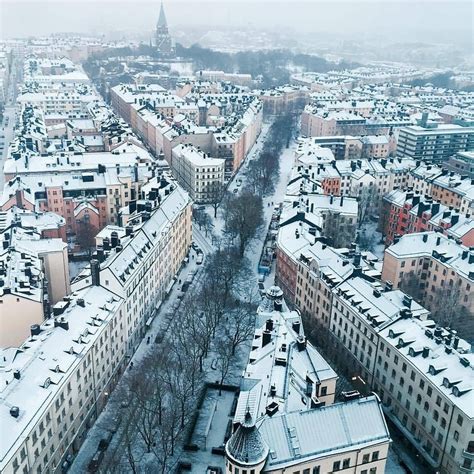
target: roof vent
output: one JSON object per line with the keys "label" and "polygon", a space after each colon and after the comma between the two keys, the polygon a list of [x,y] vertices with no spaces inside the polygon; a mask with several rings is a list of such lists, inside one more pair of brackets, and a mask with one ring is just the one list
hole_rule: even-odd
{"label": "roof vent", "polygon": [[15,418],[18,418],[19,416],[19,407],[15,406],[12,406],[10,409],[10,415]]}

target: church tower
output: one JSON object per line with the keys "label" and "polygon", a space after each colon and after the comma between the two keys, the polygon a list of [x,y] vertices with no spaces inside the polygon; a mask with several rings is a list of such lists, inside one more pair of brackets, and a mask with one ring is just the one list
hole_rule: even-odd
{"label": "church tower", "polygon": [[170,57],[174,56],[174,47],[172,39],[169,33],[168,26],[164,9],[163,2],[161,2],[160,11],[158,21],[156,26],[156,30],[155,37],[156,47],[161,56],[166,57]]}

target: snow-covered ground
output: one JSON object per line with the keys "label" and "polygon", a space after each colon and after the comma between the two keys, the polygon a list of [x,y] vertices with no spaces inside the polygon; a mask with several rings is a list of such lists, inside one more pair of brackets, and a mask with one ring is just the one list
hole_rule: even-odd
{"label": "snow-covered ground", "polygon": [[[120,401],[116,390],[111,395],[108,403],[96,422],[87,433],[86,438],[69,471],[73,473],[82,473],[87,471],[87,465],[96,451],[100,439],[106,436],[110,431],[118,429],[120,424]],[[147,353],[155,348],[154,340],[157,334],[162,333],[168,329],[170,322],[166,316],[171,308],[178,300],[179,280],[184,281],[189,271],[196,269],[200,270],[202,266],[196,265],[196,253],[191,249],[189,263],[183,267],[177,276],[177,281],[169,295],[156,313],[150,328],[131,360],[133,364],[133,370],[139,370],[140,362]],[[238,384],[242,371],[246,364],[251,343],[243,344],[239,349],[232,368],[226,382]],[[205,255],[213,252],[216,248],[210,235],[206,237],[194,224],[193,231],[193,239],[203,251]],[[264,124],[261,135],[249,154],[249,159],[256,157],[262,146],[270,125]],[[222,212],[219,212],[218,219],[214,220],[215,226],[213,232],[216,236],[222,233],[223,221]],[[246,160],[237,176],[244,180],[243,173],[248,163]],[[253,269],[257,267],[260,248],[255,258],[251,258]],[[201,277],[198,272],[192,285],[197,285]],[[269,221],[267,217],[271,217],[271,212],[266,212],[265,217],[267,224]],[[213,215],[212,207],[208,206],[205,210]],[[218,377],[210,371],[210,380]],[[111,449],[118,440],[114,439],[111,444]],[[207,364],[211,364],[212,358],[208,358]],[[279,188],[285,190],[286,183]],[[254,254],[250,251],[249,258]],[[75,266],[72,271],[78,271]],[[148,344],[148,335],[151,342]]]}
{"label": "snow-covered ground", "polygon": [[[155,338],[158,334],[162,334],[169,327],[170,321],[166,316],[172,305],[176,304],[180,290],[179,280],[184,281],[191,270],[199,270],[192,284],[196,284],[200,278],[200,271],[202,265],[196,265],[196,253],[191,249],[189,263],[183,266],[177,276],[176,282],[167,298],[162,304],[156,313],[152,323],[148,331],[131,360],[135,371],[140,369],[140,362],[149,351],[156,349]],[[87,472],[87,465],[96,451],[99,441],[107,435],[111,430],[116,430],[120,423],[120,400],[116,390],[111,395],[106,407],[99,416],[96,422],[87,433],[86,438],[71,467],[68,472],[80,474]],[[204,254],[208,251],[203,248]]]}

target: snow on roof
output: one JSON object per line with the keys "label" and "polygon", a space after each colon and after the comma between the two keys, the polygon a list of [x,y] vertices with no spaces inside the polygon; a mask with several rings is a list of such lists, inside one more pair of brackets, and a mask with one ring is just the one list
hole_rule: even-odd
{"label": "snow on roof", "polygon": [[[313,346],[305,340],[301,318],[297,312],[288,310],[284,304],[281,311],[266,309],[264,304],[259,307],[254,339],[247,366],[243,374],[241,390],[233,422],[242,422],[248,409],[253,418],[257,419],[265,415],[267,406],[273,402],[277,403],[280,411],[308,410],[306,398],[307,376],[315,384],[337,378],[337,374]],[[270,341],[263,346],[264,331],[269,327],[267,323],[271,318],[272,326],[270,333]],[[273,386],[276,394],[271,394]]]}
{"label": "snow on roof", "polygon": [[363,277],[356,275],[341,283],[333,292],[339,299],[359,312],[359,317],[365,320],[371,325],[374,320],[376,323],[376,327],[384,327],[384,325],[398,318],[402,310],[410,309],[413,316],[426,319],[429,313],[427,310],[414,301],[410,299],[410,308],[404,302],[404,293],[399,290],[381,291],[380,283],[376,282],[374,283]]}
{"label": "snow on roof", "polygon": [[174,155],[173,160],[178,159],[185,159],[195,166],[224,166],[225,160],[223,159],[210,157],[200,150],[199,150],[194,146],[190,144],[179,144],[173,148],[172,153]]}
{"label": "snow on roof", "polygon": [[[471,419],[474,417],[474,354],[470,352],[471,348],[470,344],[463,340],[459,340],[457,350],[452,347],[453,337],[447,330],[439,328],[440,334],[437,338],[434,334],[436,323],[430,320],[422,321],[411,318],[409,319],[400,319],[381,331],[380,335],[408,364],[416,369],[420,375],[429,382],[434,389],[433,401],[437,392],[448,399]],[[427,357],[422,356],[422,352],[425,347],[429,350]]]}
{"label": "snow on roof", "polygon": [[422,232],[403,235],[398,241],[390,246],[385,250],[386,254],[391,255],[398,259],[429,257],[438,260],[442,265],[452,269],[459,275],[474,281],[474,269],[472,263],[469,263],[469,248],[442,234],[437,232]]}
{"label": "snow on roof", "polygon": [[[60,327],[54,327],[54,320],[50,319],[41,325],[41,334],[28,338],[12,358],[10,350],[7,364],[0,365],[0,471],[3,467],[3,463],[7,463],[23,441],[25,433],[29,433],[44,418],[52,403],[65,388],[66,381],[70,379],[71,375],[86,359],[92,348],[108,329],[108,324],[122,303],[121,299],[102,287],[93,286],[74,294],[65,311],[61,316],[69,326],[67,330]],[[19,417],[15,418],[10,415],[10,408],[14,406],[19,408]],[[80,297],[84,300],[84,307],[79,306],[77,302]],[[13,376],[16,370],[21,374],[19,380]],[[107,335],[104,344],[109,344]],[[96,318],[92,325],[92,318]]]}
{"label": "snow on roof", "polygon": [[289,468],[294,465],[300,465],[306,461],[311,461],[327,456],[356,450],[371,446],[390,442],[390,436],[379,401],[375,396],[364,398],[322,407],[318,409],[279,414],[264,419],[258,427],[263,439],[270,448],[270,452],[265,466],[267,470],[279,470]]}

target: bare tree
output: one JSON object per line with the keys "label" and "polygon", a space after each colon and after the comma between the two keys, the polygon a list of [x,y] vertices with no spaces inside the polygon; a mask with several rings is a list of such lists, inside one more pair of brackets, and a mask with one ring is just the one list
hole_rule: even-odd
{"label": "bare tree", "polygon": [[433,319],[441,325],[446,327],[450,327],[457,330],[465,338],[472,341],[474,338],[474,320],[472,312],[463,304],[463,300],[467,293],[463,289],[459,281],[451,285],[446,285],[435,292],[432,302],[428,305]]}
{"label": "bare tree", "polygon": [[377,187],[374,185],[370,186],[366,186],[362,187],[358,195],[359,210],[358,221],[358,227],[360,228],[364,224],[368,222],[370,215],[372,215],[379,212],[380,200],[380,194]]}
{"label": "bare tree", "polygon": [[237,306],[226,313],[226,321],[223,329],[225,338],[229,343],[231,347],[231,354],[235,355],[236,350],[240,345],[253,337],[255,329],[255,309],[253,305],[240,303],[236,305]]}
{"label": "bare tree", "polygon": [[193,218],[197,225],[199,226],[199,230],[204,230],[206,238],[212,230],[213,226],[211,217],[206,213],[204,209],[198,208],[193,208]]}
{"label": "bare tree", "polygon": [[90,254],[92,249],[95,245],[95,237],[98,231],[90,222],[89,220],[83,219],[77,222],[76,241],[82,250],[86,250]]}
{"label": "bare tree", "polygon": [[417,302],[421,303],[423,299],[423,284],[419,275],[412,271],[404,274],[402,279],[400,283],[400,289],[405,293],[411,296]]}
{"label": "bare tree", "polygon": [[332,240],[332,246],[338,248],[347,246],[354,241],[355,237],[356,225],[349,220],[349,218],[343,216],[340,212],[330,210],[325,214],[324,231],[324,236]]}
{"label": "bare tree", "polygon": [[229,373],[231,366],[233,358],[233,350],[231,346],[226,339],[219,339],[216,344],[215,348],[217,364],[217,368],[219,375],[219,395],[223,394],[222,393],[222,388],[225,381]]}
{"label": "bare tree", "polygon": [[222,310],[226,307],[232,294],[239,290],[251,276],[248,260],[240,255],[238,250],[234,247],[223,249],[219,249],[207,258],[207,264],[205,270],[205,281],[211,286],[214,293],[214,298],[218,299]]}
{"label": "bare tree", "polygon": [[214,218],[217,218],[217,211],[221,203],[226,191],[226,188],[223,182],[214,181],[208,185],[207,192],[210,197],[208,202],[212,205],[214,212]]}
{"label": "bare tree", "polygon": [[257,232],[263,224],[263,206],[261,198],[256,196],[246,189],[237,197],[230,198],[226,206],[225,213],[225,229],[227,233],[238,238],[239,242],[239,253],[242,257],[250,242],[254,239]]}

